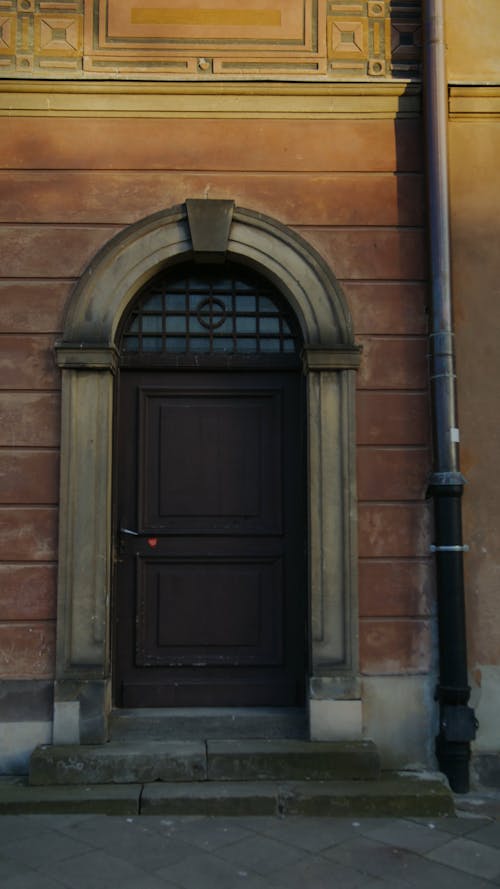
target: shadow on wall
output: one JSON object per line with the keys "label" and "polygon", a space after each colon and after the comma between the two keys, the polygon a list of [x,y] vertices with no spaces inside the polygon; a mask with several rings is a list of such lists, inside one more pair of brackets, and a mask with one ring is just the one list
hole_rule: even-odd
{"label": "shadow on wall", "polygon": [[419,78],[421,73],[422,33],[422,26],[421,22],[422,8],[421,0],[393,0],[391,5],[390,20],[391,46],[391,73],[393,77],[405,79]]}

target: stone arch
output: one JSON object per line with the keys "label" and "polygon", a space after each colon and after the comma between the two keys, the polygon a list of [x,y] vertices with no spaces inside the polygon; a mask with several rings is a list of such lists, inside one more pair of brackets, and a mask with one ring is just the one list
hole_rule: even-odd
{"label": "stone arch", "polygon": [[[128,304],[145,281],[171,262],[188,259],[193,253],[208,254],[215,251],[194,249],[186,205],[149,216],[116,235],[95,257],[80,280],[73,294],[66,319],[62,344],[89,345],[108,348],[114,344],[117,325]],[[251,210],[234,208],[223,254],[229,259],[253,266],[275,283],[289,301],[301,324],[304,342],[315,348],[327,348],[354,345],[352,326],[346,302],[335,276],[321,257],[305,240],[278,222]],[[191,204],[206,205],[211,214],[207,224],[217,225],[217,214],[228,201],[191,201]]]}
{"label": "stone arch", "polygon": [[311,631],[309,693],[311,733],[314,737],[356,737],[362,729],[357,674],[357,630],[354,450],[354,375],[360,359],[346,302],[335,276],[321,257],[305,240],[278,222],[256,212],[235,207],[231,201],[192,201],[143,219],[114,237],[92,260],[71,296],[62,339],[56,346],[58,364],[62,370],[62,416],[57,648],[54,718],[54,741],[98,743],[107,740],[107,719],[110,709],[110,596],[114,545],[112,537],[113,379],[118,364],[115,340],[121,317],[142,285],[167,265],[188,260],[222,262],[227,258],[253,268],[272,281],[288,300],[300,324],[304,343],[303,360],[307,383],[309,539],[309,591]]}

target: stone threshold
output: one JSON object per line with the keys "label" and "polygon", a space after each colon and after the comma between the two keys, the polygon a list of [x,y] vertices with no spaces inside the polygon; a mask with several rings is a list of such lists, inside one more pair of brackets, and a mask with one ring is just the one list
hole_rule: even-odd
{"label": "stone threshold", "polygon": [[115,741],[169,740],[230,739],[309,739],[308,717],[304,708],[276,708],[271,707],[255,708],[197,708],[165,708],[116,709],[111,711],[109,722],[110,740]]}

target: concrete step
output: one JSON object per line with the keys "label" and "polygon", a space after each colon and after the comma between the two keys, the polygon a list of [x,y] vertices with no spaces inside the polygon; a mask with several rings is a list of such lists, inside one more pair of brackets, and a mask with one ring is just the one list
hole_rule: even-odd
{"label": "concrete step", "polygon": [[319,742],[292,740],[257,741],[221,741],[207,741],[207,774],[209,780],[226,781],[305,780],[374,780],[380,775],[380,765],[377,747],[370,741],[340,742]]}
{"label": "concrete step", "polygon": [[455,814],[450,790],[438,780],[423,780],[392,775],[374,781],[225,782],[207,782],[201,785],[185,784],[161,784],[145,785],[141,797],[141,813],[149,815],[192,815],[196,814],[215,815],[303,815],[320,817],[381,816],[441,816]]}
{"label": "concrete step", "polygon": [[305,739],[307,735],[307,716],[304,708],[144,708],[113,710],[110,716],[110,734],[111,740],[131,741],[144,739],[155,740],[187,740],[241,738],[249,739],[254,738],[266,739],[283,738]]}
{"label": "concrete step", "polygon": [[156,781],[169,782],[310,780],[375,780],[380,770],[378,751],[371,741],[339,742],[314,742],[291,739],[259,740],[232,739],[201,741],[150,741],[122,742],[114,741],[104,745],[64,745],[58,746],[44,745],[33,752],[30,764],[30,782],[33,786],[54,785],[150,783]]}
{"label": "concrete step", "polygon": [[440,817],[454,814],[453,798],[448,788],[438,779],[386,773],[380,779],[369,781],[230,782],[209,781],[205,782],[105,785],[90,785],[37,787],[28,785],[17,779],[13,782],[0,781],[0,814],[43,813],[76,813],[80,812],[122,815],[220,815],[229,816],[262,815],[291,815],[355,817]]}
{"label": "concrete step", "polygon": [[101,745],[44,745],[35,749],[30,757],[29,781],[33,786],[52,785],[80,785],[144,783],[158,781],[205,781],[207,776],[206,745],[200,741],[143,741],[139,742],[112,742]]}

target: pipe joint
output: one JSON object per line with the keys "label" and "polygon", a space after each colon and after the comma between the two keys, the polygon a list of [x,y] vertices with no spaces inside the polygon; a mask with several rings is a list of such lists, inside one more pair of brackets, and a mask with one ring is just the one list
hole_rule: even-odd
{"label": "pipe joint", "polygon": [[438,330],[429,334],[430,345],[434,354],[454,355],[454,333],[450,330]]}
{"label": "pipe joint", "polygon": [[434,472],[430,475],[429,482],[429,487],[434,490],[440,488],[458,487],[462,488],[468,483],[460,471],[440,471],[438,472]]}
{"label": "pipe joint", "polygon": [[435,472],[430,475],[426,495],[428,498],[433,497],[436,501],[446,498],[451,498],[462,499],[464,488],[467,482],[464,476],[458,471],[444,471],[442,472]]}

